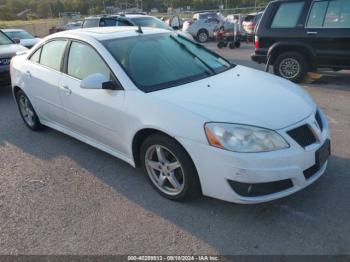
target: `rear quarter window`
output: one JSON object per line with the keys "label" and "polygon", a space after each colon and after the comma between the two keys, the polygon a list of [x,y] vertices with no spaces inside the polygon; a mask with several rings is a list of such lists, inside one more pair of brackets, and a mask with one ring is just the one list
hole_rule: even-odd
{"label": "rear quarter window", "polygon": [[281,3],[273,19],[271,26],[271,28],[295,28],[296,26],[304,6],[304,2],[291,2],[289,3]]}

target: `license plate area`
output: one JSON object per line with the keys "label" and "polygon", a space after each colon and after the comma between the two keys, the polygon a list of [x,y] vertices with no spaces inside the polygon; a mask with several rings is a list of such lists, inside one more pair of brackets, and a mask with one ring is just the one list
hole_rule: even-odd
{"label": "license plate area", "polygon": [[326,162],[329,158],[331,154],[331,144],[329,139],[328,138],[324,144],[323,144],[321,148],[317,150],[315,155],[316,161],[316,165],[319,170]]}
{"label": "license plate area", "polygon": [[11,58],[1,58],[0,61],[0,66],[9,65],[11,60]]}

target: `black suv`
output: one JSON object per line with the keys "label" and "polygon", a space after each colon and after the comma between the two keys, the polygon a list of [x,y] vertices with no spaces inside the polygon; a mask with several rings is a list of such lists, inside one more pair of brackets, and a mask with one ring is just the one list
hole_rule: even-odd
{"label": "black suv", "polygon": [[252,60],[261,63],[265,63],[268,70],[269,65],[273,65],[275,74],[295,82],[300,82],[305,76],[308,71],[312,71],[318,68],[328,68],[336,71],[350,68],[350,0],[278,0],[270,3],[264,13],[256,32],[255,41],[255,52],[252,56]]}

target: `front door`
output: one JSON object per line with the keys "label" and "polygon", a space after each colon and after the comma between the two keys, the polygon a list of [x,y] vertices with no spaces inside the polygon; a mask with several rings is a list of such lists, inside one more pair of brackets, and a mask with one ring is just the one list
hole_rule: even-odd
{"label": "front door", "polygon": [[62,103],[69,117],[70,125],[72,130],[98,143],[122,154],[126,154],[127,150],[122,142],[121,131],[125,126],[126,121],[123,114],[124,102],[124,91],[118,91],[98,89],[81,89],[81,80],[93,74],[100,73],[111,79],[115,79],[109,68],[99,54],[90,46],[84,43],[78,42],[72,42],[68,53],[67,74],[64,74],[60,82]]}

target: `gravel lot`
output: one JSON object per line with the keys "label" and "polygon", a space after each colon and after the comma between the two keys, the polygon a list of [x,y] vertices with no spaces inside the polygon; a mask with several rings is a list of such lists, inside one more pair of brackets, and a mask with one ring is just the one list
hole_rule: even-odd
{"label": "gravel lot", "polygon": [[[316,82],[303,85],[327,114],[331,126],[333,153],[327,173],[317,182],[303,191],[284,199],[264,204],[247,206],[228,203],[203,197],[193,202],[183,204],[171,202],[161,197],[150,187],[141,171],[133,169],[125,163],[100,151],[67,136],[49,129],[36,133],[29,131],[20,118],[9,88],[0,88],[0,254],[177,254],[350,254],[350,202],[350,72],[326,73]],[[251,46],[244,45],[241,49],[219,51],[225,56],[241,64],[259,69],[264,68],[250,61]],[[212,49],[215,44],[208,44]]]}

